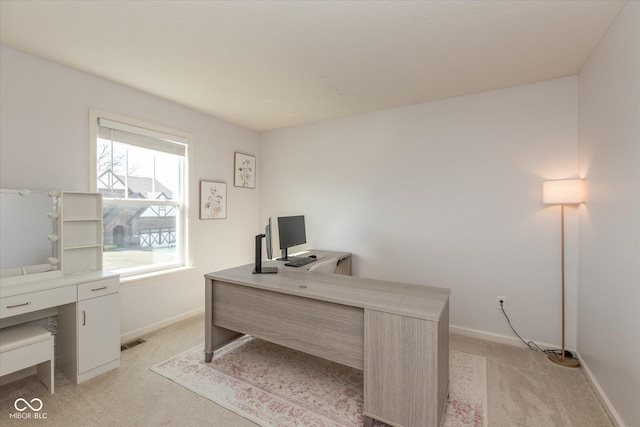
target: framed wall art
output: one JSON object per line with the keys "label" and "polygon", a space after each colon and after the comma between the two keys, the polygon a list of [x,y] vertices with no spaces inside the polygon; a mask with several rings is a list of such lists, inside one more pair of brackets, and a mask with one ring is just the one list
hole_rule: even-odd
{"label": "framed wall art", "polygon": [[235,152],[234,167],[234,187],[255,188],[256,172],[256,157],[251,155]]}
{"label": "framed wall art", "polygon": [[226,212],[227,198],[227,185],[225,182],[205,181],[200,181],[200,219],[225,219],[227,214]]}

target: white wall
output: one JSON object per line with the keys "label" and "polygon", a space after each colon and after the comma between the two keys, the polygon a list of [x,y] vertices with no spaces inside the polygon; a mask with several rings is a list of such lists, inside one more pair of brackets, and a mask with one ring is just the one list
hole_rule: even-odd
{"label": "white wall", "polygon": [[[426,284],[451,288],[451,325],[512,336],[504,317],[496,308],[496,295],[506,296],[512,321],[523,337],[560,345],[560,207],[545,207],[541,201],[542,180],[577,176],[577,77],[570,78],[349,117],[263,133],[261,137],[261,217],[306,214],[308,247],[349,251],[354,254],[354,275]],[[576,209],[568,208],[567,346],[575,348],[577,219]]]}
{"label": "white wall", "polygon": [[640,4],[631,0],[624,8],[582,71],[579,77],[579,134],[580,174],[585,177],[587,185],[586,203],[581,211],[580,224],[579,347],[581,356],[598,383],[616,409],[619,420],[628,426],[640,426],[640,152]]}
{"label": "white wall", "polygon": [[[183,273],[126,284],[122,289],[122,332],[126,335],[155,324],[202,308],[204,295],[204,273],[252,261],[254,237],[259,231],[259,191],[233,187],[233,151],[258,154],[258,134],[249,130],[138,91],[2,46],[0,53],[0,188],[54,189],[87,191],[89,187],[88,151],[89,145],[88,129],[89,109],[93,108],[188,132],[193,135],[191,150],[193,154],[190,184],[190,235],[195,268]],[[199,183],[201,179],[226,181],[228,194],[227,220],[198,220],[198,205]]]}

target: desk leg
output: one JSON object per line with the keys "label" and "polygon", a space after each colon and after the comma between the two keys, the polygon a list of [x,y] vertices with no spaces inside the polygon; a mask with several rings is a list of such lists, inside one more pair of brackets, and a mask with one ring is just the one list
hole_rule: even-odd
{"label": "desk leg", "polygon": [[[364,399],[363,411],[379,420],[387,420],[394,425],[425,427],[439,427],[441,418],[439,390],[443,390],[442,397],[446,392],[446,384],[448,380],[448,342],[438,340],[438,322],[404,316],[373,310],[365,309],[365,346]],[[437,352],[445,352],[439,347],[445,347],[447,351],[446,362]]]}
{"label": "desk leg", "polygon": [[238,332],[226,329],[215,325],[214,322],[214,306],[213,301],[215,281],[206,278],[205,283],[205,348],[204,353],[205,359],[205,363],[209,363],[213,359],[214,351],[244,335]]}
{"label": "desk leg", "polygon": [[212,308],[213,302],[213,280],[207,278],[205,281],[205,362],[207,363],[211,361],[213,357],[212,326],[213,328],[213,312]]}

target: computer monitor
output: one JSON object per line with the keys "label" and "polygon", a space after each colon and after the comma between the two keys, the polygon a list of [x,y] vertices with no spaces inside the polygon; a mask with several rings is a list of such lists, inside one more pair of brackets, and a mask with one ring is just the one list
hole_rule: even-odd
{"label": "computer monitor", "polygon": [[272,255],[273,251],[272,249],[271,228],[271,218],[269,218],[268,223],[265,228],[265,234],[259,234],[255,236],[255,266],[253,270],[253,274],[258,274],[277,273],[278,271],[277,267],[262,267],[262,238],[265,238],[266,242],[267,256],[269,260],[272,259]]}
{"label": "computer monitor", "polygon": [[299,216],[278,217],[279,243],[280,241],[281,256],[280,260],[288,260],[288,248],[306,243],[305,221],[303,215],[297,215]]}
{"label": "computer monitor", "polygon": [[273,257],[272,236],[272,228],[271,217],[269,217],[268,222],[268,223],[265,228],[265,241],[266,245],[267,259],[271,260]]}

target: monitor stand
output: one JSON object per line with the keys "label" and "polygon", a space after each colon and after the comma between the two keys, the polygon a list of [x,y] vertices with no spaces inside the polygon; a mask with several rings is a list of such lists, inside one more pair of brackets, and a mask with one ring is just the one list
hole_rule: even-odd
{"label": "monitor stand", "polygon": [[281,249],[281,257],[276,259],[279,261],[287,261],[289,260],[288,255],[288,248],[283,248],[285,249]]}
{"label": "monitor stand", "polygon": [[265,237],[265,234],[260,234],[255,236],[255,265],[253,270],[253,274],[273,274],[278,272],[277,267],[262,267],[262,257],[261,253],[262,243],[262,238]]}

